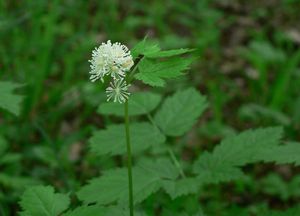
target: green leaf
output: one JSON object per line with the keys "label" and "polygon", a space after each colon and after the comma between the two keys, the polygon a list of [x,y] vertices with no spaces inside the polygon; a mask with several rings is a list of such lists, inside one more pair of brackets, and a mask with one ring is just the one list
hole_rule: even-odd
{"label": "green leaf", "polygon": [[160,48],[158,44],[154,42],[149,41],[145,39],[144,40],[138,43],[131,49],[131,53],[134,58],[138,57],[140,55],[147,55],[148,53],[152,53],[159,52],[160,50]]}
{"label": "green leaf", "polygon": [[21,199],[20,204],[23,210],[22,214],[28,216],[58,216],[69,207],[70,200],[67,195],[56,193],[54,193],[54,189],[52,187],[48,186],[47,187],[41,186],[37,186],[29,188],[25,191]]}
{"label": "green leaf", "polygon": [[[92,203],[96,202],[97,204],[104,205],[115,202],[127,203],[128,199],[128,184],[127,169],[123,168],[124,169],[117,169],[104,172],[104,173],[101,177],[91,180],[89,184],[81,188],[81,189],[77,194],[80,200],[84,201],[86,203]],[[136,204],[141,202],[147,198],[148,196],[157,191],[161,188],[163,184],[163,180],[170,179],[170,180],[178,176],[178,171],[177,174],[174,167],[168,160],[162,159],[151,163],[147,161],[143,161],[133,168],[133,189],[134,203]],[[160,169],[169,170],[174,170],[172,171],[164,172]]]}
{"label": "green leaf", "polygon": [[176,181],[165,180],[163,184],[163,186],[166,192],[170,195],[172,199],[174,199],[180,196],[197,193],[198,189],[200,184],[199,183],[200,181],[196,178],[192,178],[192,177],[190,178],[186,178],[180,179]]}
{"label": "green leaf", "polygon": [[81,188],[77,194],[78,198],[86,203],[91,203],[96,202],[101,205],[108,204],[119,200],[120,199],[124,199],[128,192],[127,170],[124,168],[121,169],[117,169],[105,171],[101,177],[90,180],[89,184]]}
{"label": "green leaf", "polygon": [[156,86],[163,87],[165,84],[165,79],[168,79],[177,77],[182,75],[184,70],[188,69],[193,60],[192,58],[186,58],[174,57],[168,59],[164,61],[156,61],[147,59],[143,59],[138,65],[139,71],[140,72],[135,75],[135,78],[142,81],[146,84],[148,84],[152,86]]}
{"label": "green leaf", "polygon": [[278,164],[293,164],[299,166],[300,164],[300,143],[295,142],[291,142],[285,145],[275,146],[269,149],[267,149],[263,152],[260,154],[260,158],[265,162],[274,162]]}
{"label": "green leaf", "polygon": [[166,135],[173,136],[178,136],[182,135],[191,129],[191,128],[196,122],[199,117],[205,109],[207,107],[206,98],[203,96],[196,90],[192,88],[190,88],[183,91],[178,91],[172,96],[167,98],[164,102],[160,110],[156,114],[154,118],[155,122],[162,130]]}
{"label": "green leaf", "polygon": [[282,136],[283,130],[279,127],[272,128],[260,129],[253,130],[249,130],[238,135],[229,137],[222,141],[221,144],[216,147],[212,153],[204,152],[194,164],[194,172],[198,174],[198,178],[204,183],[217,183],[223,181],[228,181],[239,178],[243,177],[243,173],[240,169],[240,167],[250,163],[252,163],[264,160],[266,158],[262,158],[262,155],[266,150],[278,145]]}
{"label": "green leaf", "polygon": [[[148,92],[138,92],[140,93],[135,93],[131,95],[129,102],[128,100],[129,111],[129,115],[133,116],[136,115],[140,115],[149,113],[155,109],[157,107],[161,100],[161,96],[157,94]],[[124,105],[117,103],[104,103],[99,106],[98,111],[99,113],[104,114],[110,114],[118,116],[124,116]]]}
{"label": "green leaf", "polygon": [[145,54],[145,57],[150,58],[161,58],[170,57],[183,54],[194,51],[194,49],[183,48],[179,49],[169,50],[163,51],[149,52]]}
{"label": "green leaf", "polygon": [[[129,210],[127,207],[117,206],[112,206],[106,207],[95,205],[90,205],[88,206],[81,206],[77,208],[72,211],[68,212],[65,214],[62,215],[64,216],[129,216]],[[135,212],[135,216],[146,216],[146,214],[142,212],[136,211]]]}
{"label": "green leaf", "polygon": [[153,172],[153,174],[158,175],[162,178],[167,179],[174,180],[178,177],[179,173],[177,168],[173,165],[169,159],[165,158],[159,158],[154,161],[150,160],[151,159],[146,159],[139,161],[138,166],[143,168],[144,170],[148,170],[149,172]]}
{"label": "green leaf", "polygon": [[11,82],[5,82],[1,81],[0,84],[0,108],[2,108],[16,115],[19,115],[20,111],[20,104],[23,98],[24,97],[14,94],[13,92],[16,88],[20,87],[23,85],[13,83]]}
{"label": "green leaf", "polygon": [[175,56],[183,54],[194,51],[194,49],[185,48],[169,50],[162,51],[157,43],[145,39],[144,40],[138,43],[131,49],[131,53],[134,58],[139,57],[137,56],[142,55],[146,57],[147,58],[162,58]]}
{"label": "green leaf", "polygon": [[[239,167],[227,166],[218,165],[214,165],[214,159],[210,159],[212,158],[206,154],[206,152],[202,155],[202,159],[201,163],[196,163],[195,173],[199,173],[198,174],[199,183],[202,184],[214,183],[216,184],[222,182],[226,182],[238,179],[242,179],[246,177],[245,176],[241,169]],[[220,161],[215,162],[220,164]],[[201,174],[200,172],[201,169]]]}
{"label": "green leaf", "polygon": [[95,205],[93,206],[83,206],[79,207],[72,211],[68,212],[62,216],[107,216],[107,212],[108,210],[106,208]]}
{"label": "green leaf", "polygon": [[[97,154],[102,155],[106,154],[115,155],[123,155],[126,151],[125,127],[122,123],[121,125],[111,125],[106,129],[95,132],[93,136],[90,141],[91,150]],[[132,153],[135,154],[144,150],[148,148],[153,145],[158,145],[164,142],[165,138],[163,134],[162,135],[158,129],[148,123],[132,123],[130,126],[131,141],[132,149]]]}

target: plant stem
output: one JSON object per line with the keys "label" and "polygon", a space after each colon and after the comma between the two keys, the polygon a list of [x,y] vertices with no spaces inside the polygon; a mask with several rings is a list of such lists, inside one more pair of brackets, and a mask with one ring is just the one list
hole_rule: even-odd
{"label": "plant stem", "polygon": [[[127,160],[128,176],[129,196],[129,202],[130,216],[134,216],[133,196],[133,190],[132,171],[132,158],[131,153],[130,134],[129,118],[128,111],[128,100],[126,100],[126,102],[124,104],[125,124],[126,141],[127,149]],[[132,69],[131,68],[131,72],[127,77],[126,75],[126,80],[128,84],[132,82],[134,74],[137,69],[137,66],[139,62],[143,59],[143,56],[142,55],[137,58],[135,63]]]}
{"label": "plant stem", "polygon": [[126,143],[127,145],[127,161],[128,175],[129,193],[129,200],[130,216],[132,216],[134,215],[133,208],[133,192],[132,173],[132,158],[131,153],[130,134],[129,122],[128,107],[128,100],[126,100],[126,101],[124,104],[125,122]]}
{"label": "plant stem", "polygon": [[168,148],[168,153],[169,153],[172,160],[175,165],[179,171],[180,174],[182,178],[186,178],[186,177],[181,166],[179,162],[174,154],[175,153],[171,150],[173,149]]}
{"label": "plant stem", "polygon": [[[174,153],[172,149],[168,147],[167,150],[174,164],[178,170],[182,178],[186,178],[186,176],[181,166]],[[161,131],[157,125],[156,124],[152,116],[151,116],[148,112],[147,117],[152,124],[157,130]]]}

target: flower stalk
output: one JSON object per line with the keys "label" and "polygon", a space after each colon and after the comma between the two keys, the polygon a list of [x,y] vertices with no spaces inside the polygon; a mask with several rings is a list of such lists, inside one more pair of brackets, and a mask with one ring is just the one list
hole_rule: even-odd
{"label": "flower stalk", "polygon": [[125,129],[126,137],[127,155],[127,159],[128,177],[129,195],[129,202],[130,216],[132,216],[134,215],[133,210],[133,190],[132,171],[132,159],[131,152],[130,133],[129,121],[128,108],[128,100],[126,100],[126,102],[124,103]]}
{"label": "flower stalk", "polygon": [[[90,60],[91,66],[90,75],[90,79],[93,83],[98,80],[104,82],[104,77],[108,76],[112,78],[111,79],[110,86],[106,88],[107,101],[111,101],[119,103],[124,103],[125,129],[126,138],[127,156],[128,179],[129,193],[129,202],[130,216],[134,216],[133,195],[132,167],[132,157],[131,152],[130,131],[129,121],[128,106],[128,100],[130,93],[128,90],[129,84],[132,80],[138,64],[142,57],[143,56],[139,56],[135,65],[129,49],[124,45],[120,43],[111,43],[111,41],[107,41],[106,43],[103,43],[92,52],[92,59]],[[131,74],[127,73],[131,72]]]}

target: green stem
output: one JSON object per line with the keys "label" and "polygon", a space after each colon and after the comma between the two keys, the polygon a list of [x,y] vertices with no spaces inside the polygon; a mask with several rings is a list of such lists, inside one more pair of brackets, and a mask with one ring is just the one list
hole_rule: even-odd
{"label": "green stem", "polygon": [[129,123],[128,106],[128,102],[127,100],[124,104],[125,122],[126,141],[127,147],[127,159],[128,175],[129,193],[129,200],[130,216],[132,216],[134,215],[133,208],[133,192],[132,173],[132,158],[131,153],[130,134]]}
{"label": "green stem", "polygon": [[[127,149],[127,160],[128,176],[129,196],[129,202],[130,216],[134,216],[133,196],[133,190],[132,171],[132,157],[131,153],[130,134],[129,118],[128,109],[128,100],[126,100],[126,102],[124,104],[125,124],[126,141]],[[133,79],[135,71],[136,73],[137,67],[137,66],[142,59],[143,59],[143,56],[139,56],[136,60],[136,61],[132,69],[131,68],[131,72],[127,77],[126,75],[126,80],[129,85]]]}
{"label": "green stem", "polygon": [[169,153],[172,160],[175,165],[179,171],[180,174],[182,178],[186,178],[185,173],[184,173],[182,168],[179,162],[174,154],[175,153],[171,150],[173,149],[168,148],[168,153]]}

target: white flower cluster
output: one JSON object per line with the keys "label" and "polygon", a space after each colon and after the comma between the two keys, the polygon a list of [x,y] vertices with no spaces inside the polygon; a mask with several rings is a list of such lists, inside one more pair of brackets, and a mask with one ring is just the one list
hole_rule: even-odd
{"label": "white flower cluster", "polygon": [[103,43],[97,48],[92,52],[92,58],[89,62],[91,63],[90,80],[93,82],[99,79],[103,82],[106,75],[112,76],[112,81],[110,85],[106,90],[108,101],[111,100],[121,103],[125,102],[128,98],[130,94],[128,91],[129,84],[128,86],[125,80],[125,74],[134,64],[131,54],[129,50],[126,46],[119,43],[112,43],[108,39],[107,43]]}

